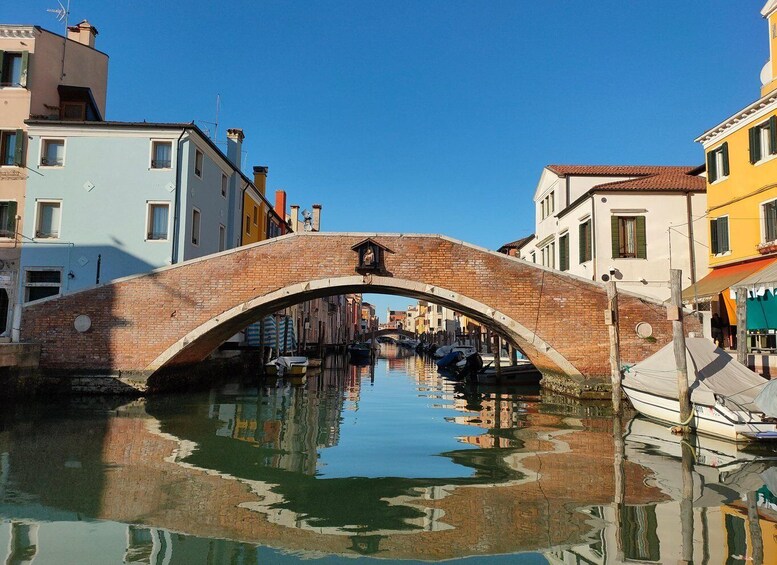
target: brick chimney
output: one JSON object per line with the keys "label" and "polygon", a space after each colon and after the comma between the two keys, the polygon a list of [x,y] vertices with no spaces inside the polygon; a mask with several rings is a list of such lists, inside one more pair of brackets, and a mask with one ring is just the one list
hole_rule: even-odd
{"label": "brick chimney", "polygon": [[95,38],[98,33],[97,29],[86,20],[82,20],[79,24],[72,26],[68,26],[67,31],[67,38],[92,48],[95,46]]}
{"label": "brick chimney", "polygon": [[299,205],[291,205],[290,208],[291,227],[292,231],[296,233],[299,232]]}
{"label": "brick chimney", "polygon": [[241,170],[242,146],[242,142],[245,137],[242,129],[227,129],[227,157],[233,164],[237,170]]}
{"label": "brick chimney", "polygon": [[[275,204],[274,209],[276,213],[282,220],[285,226],[286,214],[286,194],[285,190],[276,190],[275,195]],[[282,229],[282,233],[286,233],[285,227]]]}
{"label": "brick chimney", "polygon": [[312,204],[313,211],[312,218],[312,225],[313,231],[320,232],[320,223],[321,211],[322,205],[318,204]]}
{"label": "brick chimney", "polygon": [[268,166],[253,166],[254,184],[260,194],[264,197],[266,197],[266,184],[268,173]]}

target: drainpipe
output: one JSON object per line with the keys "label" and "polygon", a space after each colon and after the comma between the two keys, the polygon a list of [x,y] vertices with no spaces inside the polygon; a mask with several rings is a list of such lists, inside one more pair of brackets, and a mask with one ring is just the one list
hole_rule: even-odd
{"label": "drainpipe", "polygon": [[179,246],[180,222],[180,205],[181,199],[180,195],[181,175],[181,164],[182,158],[181,141],[186,131],[184,127],[176,143],[177,152],[176,165],[175,196],[174,214],[173,237],[171,253],[171,264],[176,264],[178,261]]}
{"label": "drainpipe", "polygon": [[241,196],[239,206],[240,214],[239,212],[238,232],[240,237],[236,243],[236,247],[242,246],[243,242],[242,242],[244,235],[244,226],[242,222],[244,221],[244,215],[245,193],[250,183],[246,182],[241,192]]}
{"label": "drainpipe", "polygon": [[596,245],[595,243],[596,239],[595,234],[596,234],[595,211],[595,194],[591,194],[591,240],[592,258],[593,276],[593,280],[596,281],[597,279],[597,262]]}
{"label": "drainpipe", "polygon": [[691,284],[696,285],[696,261],[695,254],[694,235],[692,219],[691,198],[692,196],[690,192],[686,192],[686,201],[687,213],[688,229],[689,233],[688,238],[690,265]]}

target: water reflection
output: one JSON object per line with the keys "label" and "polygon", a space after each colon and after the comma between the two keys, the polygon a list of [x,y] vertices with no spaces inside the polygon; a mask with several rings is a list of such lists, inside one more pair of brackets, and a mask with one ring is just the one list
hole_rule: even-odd
{"label": "water reflection", "polygon": [[752,453],[721,441],[693,438],[685,442],[662,427],[642,419],[629,420],[619,432],[604,408],[540,396],[538,390],[467,387],[441,378],[423,358],[390,350],[374,367],[339,366],[311,377],[305,387],[227,385],[203,395],[168,396],[122,405],[96,401],[20,405],[3,410],[0,419],[0,554],[3,563],[222,563],[295,562],[301,559],[336,557],[441,560],[478,556],[478,563],[510,556],[510,562],[670,562],[683,558],[712,563],[747,558],[755,562],[777,562],[776,453]]}

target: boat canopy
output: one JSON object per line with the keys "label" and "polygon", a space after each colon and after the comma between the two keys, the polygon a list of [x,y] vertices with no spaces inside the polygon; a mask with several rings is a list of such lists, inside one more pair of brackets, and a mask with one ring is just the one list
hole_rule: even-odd
{"label": "boat canopy", "polygon": [[[763,412],[754,400],[767,385],[768,381],[737,361],[707,338],[686,338],[686,353],[689,389],[692,403],[701,405],[712,406],[718,401],[732,410],[746,410],[752,412]],[[673,343],[671,342],[654,354],[624,371],[623,385],[635,389],[659,396],[678,399],[677,372],[674,354]],[[777,387],[773,392],[777,396]],[[777,407],[777,398],[773,404]],[[777,416],[777,414],[766,414],[770,416]]]}

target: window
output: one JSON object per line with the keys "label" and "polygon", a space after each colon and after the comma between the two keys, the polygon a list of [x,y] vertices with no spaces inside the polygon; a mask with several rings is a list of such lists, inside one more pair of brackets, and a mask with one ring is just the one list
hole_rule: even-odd
{"label": "window", "polygon": [[253,221],[254,225],[258,225],[258,209],[256,205],[254,205],[253,208]]}
{"label": "window", "polygon": [[165,202],[149,202],[147,205],[147,240],[167,240],[169,227],[169,212],[170,204]]}
{"label": "window", "polygon": [[62,139],[42,139],[41,166],[64,166],[64,153],[65,141]]}
{"label": "window", "polygon": [[250,236],[251,230],[251,220],[249,215],[245,215],[245,233]]}
{"label": "window", "polygon": [[21,129],[15,130],[0,131],[0,166],[23,166],[23,158],[22,154],[23,148],[23,132]]}
{"label": "window", "polygon": [[200,238],[200,211],[194,207],[192,215],[192,220],[191,241],[193,245],[198,245]]}
{"label": "window", "polygon": [[224,225],[220,224],[219,227],[219,251],[224,251],[226,247],[226,229]]}
{"label": "window", "polygon": [[172,165],[172,141],[152,141],[152,152],[151,169],[170,169]]}
{"label": "window", "polygon": [[718,218],[710,220],[711,253],[716,255],[725,253],[730,251],[729,243],[728,216]]}
{"label": "window", "polygon": [[635,258],[646,259],[647,255],[645,219],[645,216],[627,217],[612,216],[611,219],[612,253],[612,258]]}
{"label": "window", "polygon": [[59,238],[60,233],[61,213],[61,201],[37,201],[37,206],[36,215],[37,217],[35,235],[36,238]]}
{"label": "window", "polygon": [[579,263],[583,263],[592,260],[592,231],[591,220],[589,219],[579,225]]}
{"label": "window", "polygon": [[569,235],[570,234],[566,233],[559,237],[559,268],[561,271],[565,271],[569,270]]}
{"label": "window", "polygon": [[82,102],[64,101],[60,103],[61,108],[60,112],[61,116],[61,119],[65,121],[86,121],[86,103]]}
{"label": "window", "polygon": [[0,86],[9,87],[25,87],[27,80],[28,52],[0,52]]}
{"label": "window", "polygon": [[203,153],[199,150],[195,150],[195,157],[194,172],[196,176],[202,178],[203,164]]}
{"label": "window", "polygon": [[544,219],[549,216],[553,213],[555,208],[554,201],[554,192],[552,192],[544,197],[541,202],[541,219]]}
{"label": "window", "polygon": [[222,197],[226,197],[227,193],[227,186],[228,180],[226,175],[222,173],[221,186],[221,193]]}
{"label": "window", "polygon": [[15,238],[16,234],[17,208],[17,201],[4,201],[0,203],[0,237],[5,238]]}
{"label": "window", "polygon": [[721,146],[707,153],[707,168],[709,183],[712,183],[729,175],[728,143],[724,142]]}
{"label": "window", "polygon": [[531,255],[531,262],[536,264],[536,252],[532,252]]}
{"label": "window", "polygon": [[61,269],[49,269],[27,269],[25,272],[25,302],[36,300],[60,294],[60,290],[62,273]]}
{"label": "window", "polygon": [[762,205],[762,210],[764,221],[764,235],[763,242],[769,242],[777,240],[777,199]]}
{"label": "window", "polygon": [[777,152],[777,116],[772,116],[768,121],[753,127],[749,131],[750,164],[754,164]]}
{"label": "window", "polygon": [[281,235],[281,228],[276,221],[267,221],[267,238],[273,238]]}
{"label": "window", "polygon": [[555,268],[555,242],[551,242],[540,250],[541,254],[541,259],[542,265],[551,268]]}

